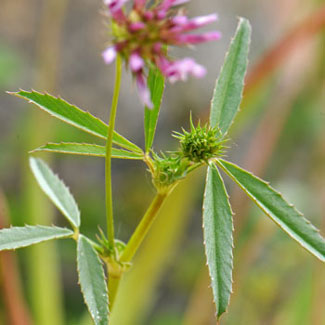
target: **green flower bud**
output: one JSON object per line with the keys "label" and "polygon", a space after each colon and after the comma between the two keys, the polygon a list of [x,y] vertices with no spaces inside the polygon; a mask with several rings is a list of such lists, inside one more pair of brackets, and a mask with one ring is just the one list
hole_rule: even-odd
{"label": "green flower bud", "polygon": [[190,164],[189,161],[181,158],[178,153],[173,153],[168,156],[166,154],[162,153],[160,157],[157,153],[153,153],[153,162],[154,170],[152,174],[153,178],[153,182],[155,186],[158,190],[162,190],[166,189],[167,190],[174,184],[178,181],[184,178],[187,174],[187,170]]}
{"label": "green flower bud", "polygon": [[202,127],[198,123],[197,127],[194,126],[191,119],[191,130],[192,131],[188,132],[183,129],[183,133],[174,132],[174,137],[178,138],[180,142],[181,147],[180,151],[183,156],[192,162],[199,163],[207,163],[209,159],[214,158],[221,157],[224,153],[225,146],[224,145],[227,140],[224,139],[219,129],[217,128],[213,128],[207,124]]}

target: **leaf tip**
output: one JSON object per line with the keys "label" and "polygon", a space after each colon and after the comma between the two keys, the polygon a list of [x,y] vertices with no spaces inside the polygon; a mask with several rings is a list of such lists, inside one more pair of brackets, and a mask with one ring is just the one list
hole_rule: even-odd
{"label": "leaf tip", "polygon": [[17,90],[19,91],[6,91],[7,94],[21,98],[24,97],[20,94],[25,91],[21,89]]}
{"label": "leaf tip", "polygon": [[248,19],[244,17],[240,16],[238,16],[239,24],[239,28],[244,25],[246,25],[244,26],[250,30],[251,30],[251,25]]}
{"label": "leaf tip", "polygon": [[6,91],[4,92],[10,95],[16,95],[17,93],[18,92],[10,91]]}

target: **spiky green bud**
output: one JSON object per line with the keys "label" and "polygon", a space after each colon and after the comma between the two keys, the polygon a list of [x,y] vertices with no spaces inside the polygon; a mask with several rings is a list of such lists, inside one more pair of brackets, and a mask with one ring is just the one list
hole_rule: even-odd
{"label": "spiky green bud", "polygon": [[167,189],[178,181],[182,179],[186,176],[189,165],[188,161],[183,159],[176,153],[172,153],[169,155],[162,153],[160,157],[157,153],[153,153],[153,163],[154,167],[153,176],[153,182],[156,188],[160,190]]}
{"label": "spiky green bud", "polygon": [[200,123],[195,127],[191,121],[191,130],[192,131],[188,132],[183,129],[183,133],[179,133],[175,132],[174,137],[178,138],[180,142],[181,148],[181,152],[183,156],[193,162],[198,163],[206,163],[209,159],[219,157],[223,155],[225,147],[224,144],[226,140],[222,136],[221,131],[217,128],[213,128],[207,124],[201,127]]}

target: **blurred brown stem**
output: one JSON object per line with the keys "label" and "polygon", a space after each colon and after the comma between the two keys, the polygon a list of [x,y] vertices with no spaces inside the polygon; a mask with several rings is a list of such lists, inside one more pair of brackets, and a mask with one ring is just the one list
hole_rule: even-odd
{"label": "blurred brown stem", "polygon": [[[20,280],[20,275],[18,269],[16,257],[14,252],[4,251],[0,253],[0,286],[2,290],[3,299],[5,306],[7,322],[6,324],[15,325],[28,325],[32,324],[28,310],[23,296],[23,292]],[[8,226],[10,218],[6,202],[4,195],[0,188],[0,229]]]}
{"label": "blurred brown stem", "polygon": [[325,27],[325,5],[323,5],[310,15],[297,26],[294,28],[283,38],[264,55],[262,57],[260,61],[256,64],[254,66],[249,73],[246,79],[245,96],[249,93],[263,81],[267,79],[275,70],[279,68],[288,57],[295,51],[296,51],[298,46],[302,46],[302,43],[310,39]]}

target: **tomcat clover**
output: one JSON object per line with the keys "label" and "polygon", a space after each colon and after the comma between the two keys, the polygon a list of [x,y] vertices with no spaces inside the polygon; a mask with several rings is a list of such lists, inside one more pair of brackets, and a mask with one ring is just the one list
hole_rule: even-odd
{"label": "tomcat clover", "polygon": [[[107,219],[107,233],[99,235],[99,241],[95,242],[81,233],[80,226],[86,216],[80,213],[77,203],[67,187],[41,159],[30,158],[30,166],[41,188],[66,219],[68,227],[44,226],[34,225],[0,230],[0,250],[16,249],[50,240],[69,238],[76,241],[77,270],[82,293],[95,325],[107,325],[110,318],[119,317],[115,303],[120,281],[124,280],[124,273],[132,269],[133,258],[148,233],[162,206],[176,185],[197,167],[208,167],[203,202],[204,243],[212,290],[218,319],[228,309],[232,289],[233,249],[233,217],[228,195],[220,170],[224,171],[269,218],[304,248],[320,260],[325,262],[325,241],[316,228],[266,182],[223,158],[224,144],[241,103],[251,32],[250,23],[245,19],[240,19],[237,31],[232,41],[213,94],[208,125],[194,127],[191,122],[191,131],[175,134],[180,143],[180,150],[159,155],[152,149],[164,87],[164,75],[173,81],[184,78],[196,68],[176,70],[174,74],[161,63],[166,59],[170,68],[177,63],[167,60],[164,47],[170,44],[184,44],[190,39],[193,43],[211,38],[208,33],[203,36],[189,36],[183,32],[215,18],[188,20],[178,12],[173,17],[169,10],[185,1],[165,0],[146,10],[145,1],[135,1],[131,14],[127,16],[122,8],[126,1],[106,1],[113,19],[116,41],[114,48],[107,50],[105,56],[109,54],[112,60],[118,51],[116,84],[120,84],[121,68],[120,55],[126,60],[139,82],[145,80],[144,67],[150,65],[148,86],[153,104],[153,110],[144,109],[145,151],[115,131],[114,122],[117,108],[118,90],[113,97],[113,116],[108,125],[99,119],[60,98],[36,92],[18,91],[15,95],[29,101],[60,120],[106,141],[106,146],[86,143],[49,143],[35,150],[68,154],[104,157],[106,164],[106,195]],[[111,188],[110,165],[111,158],[142,160],[149,167],[156,194],[127,243],[120,242],[115,235],[112,209],[113,205]],[[133,37],[133,31],[144,39],[139,44]],[[144,32],[149,24],[153,42]],[[108,279],[104,276],[103,263],[106,267]],[[119,44],[123,45],[123,36],[128,42],[119,48]],[[122,312],[128,313],[127,303]],[[156,42],[162,45],[155,48]],[[125,324],[117,321],[113,324]],[[132,295],[138,292],[130,291]],[[167,35],[161,33],[163,29]]]}

